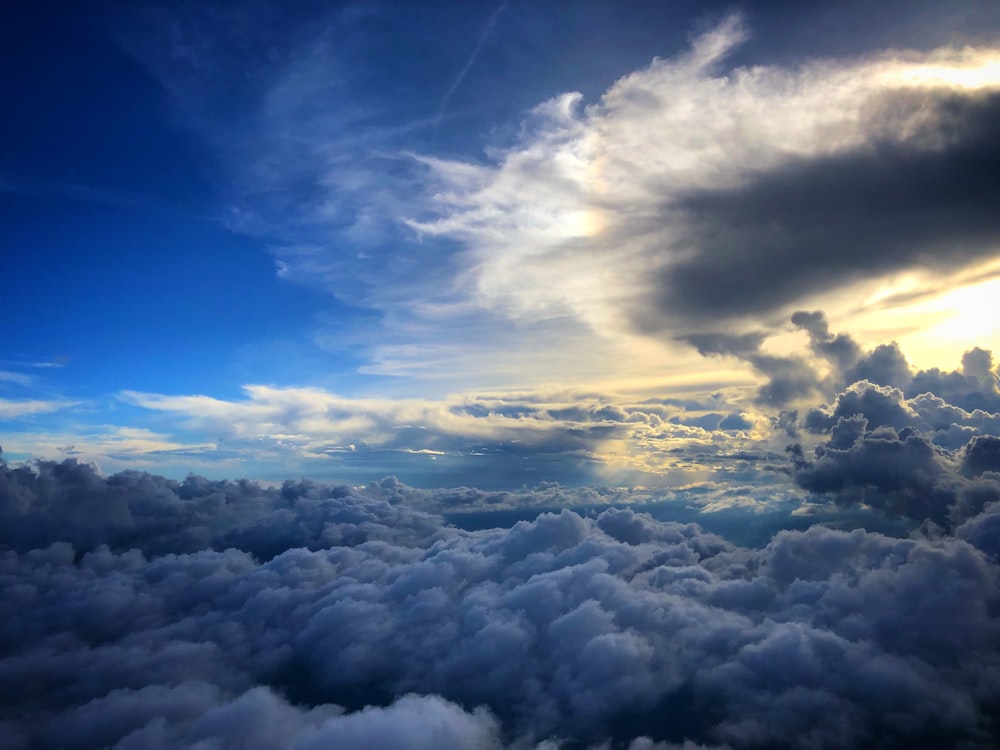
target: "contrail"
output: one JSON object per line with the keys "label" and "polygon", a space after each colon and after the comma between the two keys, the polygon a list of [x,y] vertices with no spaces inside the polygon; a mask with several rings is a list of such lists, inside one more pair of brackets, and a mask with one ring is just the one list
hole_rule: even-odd
{"label": "contrail", "polygon": [[500,15],[508,6],[510,0],[504,0],[492,13],[479,38],[475,47],[464,66],[455,79],[444,96],[434,119],[434,130],[436,130],[440,121],[446,110],[451,98],[459,88],[478,56],[486,40],[495,26]]}

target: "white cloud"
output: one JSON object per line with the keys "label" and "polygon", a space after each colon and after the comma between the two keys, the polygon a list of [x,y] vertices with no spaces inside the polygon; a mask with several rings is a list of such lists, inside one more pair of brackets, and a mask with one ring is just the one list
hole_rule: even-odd
{"label": "white cloud", "polygon": [[31,386],[35,379],[30,375],[22,373],[10,371],[0,370],[0,383],[11,383],[19,386],[26,387]]}
{"label": "white cloud", "polygon": [[[925,52],[883,50],[850,58],[728,69],[725,58],[749,33],[736,14],[691,41],[690,47],[619,78],[596,103],[568,91],[529,111],[513,145],[485,145],[485,160],[459,159],[413,149],[418,136],[433,129],[434,117],[413,118],[413,109],[381,97],[366,83],[373,70],[365,35],[352,34],[358,20],[383,11],[366,6],[332,13],[299,34],[296,48],[246,68],[231,64],[243,39],[229,30],[255,27],[234,10],[219,33],[219,18],[182,17],[166,25],[172,37],[160,48],[137,51],[173,94],[184,119],[225,153],[233,171],[233,210],[225,219],[232,228],[267,238],[280,280],[319,287],[377,315],[315,320],[315,344],[331,353],[362,340],[365,374],[389,375],[413,385],[408,394],[440,386],[439,395],[485,383],[489,386],[590,385],[604,390],[639,372],[648,373],[648,394],[682,376],[712,388],[717,367],[671,339],[692,324],[671,303],[664,272],[711,252],[710,241],[685,202],[691,195],[744,188],[791,165],[865,154],[889,142],[930,152],[948,145],[934,98],[997,91],[1000,51],[957,47]],[[848,319],[858,298],[856,274],[813,289],[808,306],[825,308],[836,324]],[[232,123],[213,108],[212,86],[226,86],[230,76],[245,83],[234,94],[247,114]],[[744,316],[770,325],[788,311],[769,309]],[[754,381],[747,369],[737,366],[724,377],[726,384]],[[871,272],[865,296],[893,279]],[[735,287],[759,285],[760,279],[736,277]],[[206,29],[222,35],[212,43]]]}
{"label": "white cloud", "polygon": [[[782,451],[784,437],[775,433],[770,419],[749,413],[740,419],[742,429],[721,429],[718,423],[734,409],[721,394],[712,404],[657,403],[623,394],[601,394],[574,390],[479,392],[457,393],[438,400],[407,398],[348,398],[317,388],[281,388],[257,385],[244,387],[246,398],[239,400],[129,392],[120,394],[125,402],[162,415],[156,418],[173,433],[193,436],[199,443],[213,442],[222,455],[295,466],[308,475],[336,475],[348,460],[362,476],[371,477],[382,453],[426,459],[451,458],[460,472],[475,472],[477,467],[538,467],[536,479],[547,478],[545,471],[564,472],[568,482],[596,474],[612,484],[684,484],[713,481],[736,466],[753,473],[754,465],[739,463],[747,452],[762,457],[768,451]],[[405,463],[391,470],[406,475]]]}
{"label": "white cloud", "polygon": [[[688,52],[649,65],[618,80],[598,102],[584,107],[580,94],[566,93],[535,108],[515,146],[495,153],[489,165],[423,158],[436,185],[432,214],[409,222],[421,234],[458,240],[462,246],[456,277],[472,302],[517,320],[570,316],[608,338],[634,333],[641,308],[656,297],[658,272],[704,251],[694,234],[684,200],[697,192],[736,189],[786,166],[809,160],[865,153],[883,143],[903,143],[918,150],[933,150],[949,144],[938,128],[941,115],[929,95],[1000,89],[1000,51],[985,49],[947,49],[921,53],[887,51],[853,59],[812,61],[793,68],[758,66],[724,70],[724,57],[747,36],[739,17],[733,16],[694,41]],[[909,92],[918,96],[900,103],[899,98]]]}
{"label": "white cloud", "polygon": [[14,419],[39,414],[54,412],[74,406],[77,402],[62,400],[12,400],[0,399],[0,419]]}

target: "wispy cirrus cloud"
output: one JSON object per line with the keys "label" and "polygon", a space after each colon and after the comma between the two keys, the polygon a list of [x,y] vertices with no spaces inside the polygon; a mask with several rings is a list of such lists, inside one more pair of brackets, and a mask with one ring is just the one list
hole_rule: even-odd
{"label": "wispy cirrus cloud", "polygon": [[23,387],[29,387],[34,381],[34,377],[26,373],[4,370],[0,370],[0,383],[7,383]]}
{"label": "wispy cirrus cloud", "polygon": [[47,400],[39,399],[17,400],[0,399],[0,419],[12,419],[39,414],[44,414],[62,410],[75,406],[79,402],[64,400]]}

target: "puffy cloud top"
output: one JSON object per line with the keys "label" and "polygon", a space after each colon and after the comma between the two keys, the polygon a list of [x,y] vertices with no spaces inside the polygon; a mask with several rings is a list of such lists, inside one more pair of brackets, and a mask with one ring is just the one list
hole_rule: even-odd
{"label": "puffy cloud top", "polygon": [[[996,739],[1000,687],[992,676],[1000,667],[1000,571],[993,560],[997,505],[963,523],[956,537],[907,539],[821,527],[779,532],[761,549],[740,548],[691,524],[664,522],[622,507],[588,517],[566,510],[509,527],[466,533],[409,506],[406,488],[391,480],[356,489],[291,482],[269,491],[245,482],[211,482],[193,476],[180,483],[134,472],[105,478],[74,462],[2,470],[3,552],[0,556],[0,696],[0,738],[5,747],[127,748],[220,747],[315,748],[333,746],[405,748],[595,747],[604,742],[635,748],[695,746],[824,748],[958,746],[990,748]],[[852,470],[862,468],[873,443],[900,464],[931,455],[928,482],[939,478],[934,447],[886,428],[867,429],[862,418],[841,418],[826,453],[854,451]],[[968,471],[993,458],[992,443],[973,444]]]}

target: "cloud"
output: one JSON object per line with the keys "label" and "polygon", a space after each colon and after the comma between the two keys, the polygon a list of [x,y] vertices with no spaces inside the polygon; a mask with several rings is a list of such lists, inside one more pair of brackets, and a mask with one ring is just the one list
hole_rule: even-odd
{"label": "cloud", "polygon": [[435,117],[435,127],[439,123],[447,109],[451,99],[462,84],[476,60],[483,46],[495,27],[501,15],[508,8],[509,0],[505,0],[492,11],[492,12],[463,68],[459,72],[443,97]]}
{"label": "cloud", "polygon": [[[364,481],[390,472],[418,484],[473,484],[504,490],[548,479],[573,484],[600,483],[631,484],[640,479],[649,484],[689,484],[696,473],[701,480],[726,469],[697,462],[699,453],[736,454],[761,445],[780,452],[782,445],[769,445],[772,427],[768,418],[749,412],[742,419],[734,416],[741,411],[721,396],[710,406],[657,403],[625,393],[568,390],[486,391],[453,394],[440,399],[344,397],[319,388],[279,388],[271,386],[246,386],[246,398],[237,400],[129,392],[120,395],[124,401],[159,415],[165,424],[189,436],[207,450],[213,446],[221,458],[243,458],[301,467],[303,474]],[[263,472],[259,478],[277,478]]]}
{"label": "cloud", "polygon": [[912,381],[913,373],[906,359],[896,342],[889,344],[882,344],[857,359],[853,366],[847,369],[844,375],[845,381],[849,383],[865,380],[875,383],[900,388],[907,388]]}
{"label": "cloud", "polygon": [[950,403],[969,411],[980,410],[995,412],[1000,411],[1000,391],[998,387],[1000,380],[992,359],[992,353],[977,347],[964,354],[961,371],[943,372],[936,368],[917,373],[907,387],[907,394],[931,393],[939,396]]}
{"label": "cloud", "polygon": [[758,388],[755,400],[757,404],[778,407],[806,399],[812,400],[822,391],[820,378],[811,363],[800,357],[792,356],[779,356],[767,353],[759,349],[764,337],[756,335],[733,337],[742,345],[746,341],[747,347],[728,350],[724,347],[716,351],[706,347],[706,336],[715,338],[715,334],[695,334],[684,339],[698,347],[703,354],[718,354],[729,355],[745,361],[758,373],[767,378],[766,382]]}
{"label": "cloud", "polygon": [[880,119],[895,115],[899,109],[928,123],[932,145],[918,141],[923,135],[905,136],[900,124],[890,123],[891,133],[877,137],[861,153],[826,155],[795,161],[733,189],[707,191],[681,200],[692,221],[688,243],[700,251],[663,269],[657,304],[664,314],[684,315],[697,319],[765,313],[831,287],[916,266],[949,268],[994,256],[998,227],[990,207],[998,198],[985,177],[1000,160],[1000,151],[987,123],[995,119],[1000,104],[995,96],[959,94],[949,91],[901,95],[896,102],[891,96],[875,105],[890,110],[874,114]]}
{"label": "cloud", "polygon": [[0,399],[0,419],[14,419],[39,414],[54,412],[74,406],[77,402],[62,400],[42,400],[38,399],[28,400],[14,400]]}
{"label": "cloud", "polygon": [[[798,310],[789,317],[793,326],[807,334],[807,355],[798,341],[791,347],[786,338],[781,351],[771,347],[772,341],[782,335],[783,331],[738,333],[702,332],[680,336],[676,339],[691,345],[704,357],[726,357],[745,362],[767,380],[757,388],[754,401],[760,407],[780,408],[790,405],[813,405],[817,399],[851,398],[854,392],[837,395],[847,386],[863,381],[894,388],[911,399],[919,399],[926,418],[937,425],[946,427],[952,422],[990,422],[989,415],[1000,410],[1000,379],[990,351],[976,346],[963,355],[961,369],[949,372],[936,368],[915,371],[895,341],[865,350],[852,335],[842,332],[832,334],[824,312]],[[828,429],[834,424],[813,408],[806,423]],[[935,408],[952,409],[952,417],[940,425],[943,415],[930,416]],[[932,405],[935,399],[948,404],[944,407]],[[960,413],[971,412],[976,417],[959,417]]]}
{"label": "cloud", "polygon": [[996,116],[997,52],[986,48],[945,49],[928,52],[878,52],[854,59],[809,61],[794,67],[756,66],[725,70],[724,59],[748,34],[738,16],[732,16],[693,42],[691,49],[619,79],[597,103],[584,106],[578,94],[566,94],[540,105],[524,125],[520,141],[482,165],[437,160],[425,162],[438,183],[436,214],[410,222],[421,233],[463,242],[461,277],[473,301],[515,318],[570,315],[605,334],[701,331],[726,319],[766,319],[806,296],[921,265],[961,265],[993,256],[998,235],[991,175],[998,148],[990,124]]}
{"label": "cloud", "polygon": [[10,383],[18,386],[27,387],[31,386],[35,379],[30,375],[18,372],[4,370],[0,370],[0,383]]}
{"label": "cloud", "polygon": [[467,713],[458,706],[435,696],[404,696],[387,707],[371,707],[346,715],[336,705],[300,710],[266,687],[253,688],[227,701],[215,685],[194,682],[170,686],[149,686],[134,690],[116,690],[73,711],[65,717],[65,725],[43,732],[43,740],[67,748],[89,748],[105,743],[117,750],[165,750],[183,747],[236,747],[258,750],[285,748],[292,750],[315,750],[331,747],[402,748],[406,750],[427,750],[444,746],[482,750],[500,747],[496,723],[485,710]]}
{"label": "cloud", "polygon": [[[203,741],[228,746],[307,748],[323,746],[511,748],[572,746],[695,747],[991,746],[995,736],[996,704],[998,573],[987,528],[995,512],[971,517],[957,537],[897,539],[870,532],[823,528],[778,532],[761,548],[740,548],[692,524],[660,521],[623,507],[586,517],[567,510],[503,528],[464,532],[410,506],[411,490],[392,482],[355,490],[291,482],[268,491],[245,482],[211,482],[193,476],[181,484],[150,475],[126,474],[103,478],[72,462],[29,469],[4,467],[0,611],[7,625],[0,640],[0,736],[7,747],[187,747]],[[12,512],[25,521],[17,531],[10,524]]]}
{"label": "cloud", "polygon": [[[539,103],[515,125],[472,118],[483,135],[436,145],[427,81],[453,75],[455,60],[473,64],[477,56],[426,35],[449,11],[363,4],[311,14],[278,14],[267,8],[163,8],[133,12],[125,47],[161,81],[183,122],[206,139],[229,171],[233,191],[219,220],[267,242],[279,279],[324,289],[353,313],[316,318],[308,334],[319,349],[340,354],[346,345],[364,359],[360,372],[448,383],[448,388],[623,379],[640,370],[711,381],[717,375],[674,342],[676,336],[769,326],[805,302],[823,305],[837,321],[856,285],[871,286],[911,269],[950,270],[952,284],[979,260],[995,256],[992,123],[998,86],[996,50],[988,46],[915,51],[882,49],[847,57],[737,66],[728,62],[752,31],[739,15],[728,15],[680,49],[618,79],[594,102],[570,90]],[[497,93],[487,107],[494,118],[525,101],[525,89],[505,96],[509,80],[498,66]],[[810,390],[797,373],[786,373],[771,399],[796,398]],[[383,44],[392,44],[400,61],[421,54],[420,75],[386,62]],[[426,57],[426,47],[443,43],[453,54]],[[483,44],[504,6],[498,6],[480,35]],[[725,379],[747,381],[745,368]]]}
{"label": "cloud", "polygon": [[[1000,430],[999,375],[991,351],[976,346],[964,354],[960,370],[913,370],[895,341],[864,351],[849,334],[832,334],[822,311],[796,311],[791,323],[806,333],[811,357],[796,354],[776,355],[765,352],[769,338],[762,333],[699,333],[682,337],[706,356],[727,356],[744,360],[768,379],[758,390],[754,401],[765,408],[793,404],[804,407],[818,397],[828,400],[827,405],[806,407],[800,420],[798,411],[784,410],[773,419],[774,435],[784,428],[792,439],[800,440],[799,427],[804,428],[812,456],[798,441],[789,446],[793,480],[800,488],[843,505],[873,507],[891,516],[904,516],[954,527],[1000,499],[1000,463],[996,446]],[[818,444],[808,434],[829,436]]]}
{"label": "cloud", "polygon": [[[900,389],[863,380],[849,386],[839,394],[829,407],[810,409],[803,419],[803,427],[814,433],[829,433],[829,438],[815,449],[813,458],[806,458],[802,446],[794,445],[790,448],[795,466],[794,479],[804,489],[831,497],[842,504],[867,504],[892,514],[954,525],[980,512],[985,506],[1000,499],[1000,438],[1000,413],[976,409],[968,411],[923,388],[940,385],[942,394],[965,403],[989,404],[995,395],[996,381],[991,352],[977,348],[965,354],[962,372],[921,371],[907,379],[909,396]],[[897,348],[877,347],[866,363],[864,356],[849,372],[881,370],[886,380],[897,380],[901,371]],[[892,367],[868,367],[888,360]]]}

